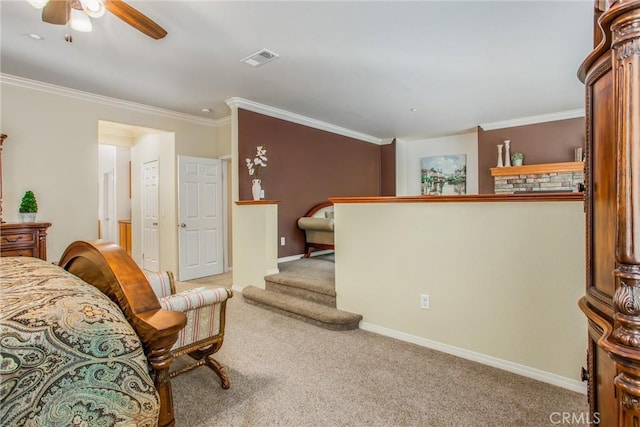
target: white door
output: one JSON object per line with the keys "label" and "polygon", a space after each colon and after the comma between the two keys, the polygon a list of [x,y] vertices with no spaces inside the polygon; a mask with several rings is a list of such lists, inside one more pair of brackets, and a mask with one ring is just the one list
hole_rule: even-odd
{"label": "white door", "polygon": [[103,179],[103,202],[102,206],[103,210],[102,215],[101,238],[113,242],[117,242],[116,232],[115,195],[115,190],[114,175],[113,171],[104,173]]}
{"label": "white door", "polygon": [[223,244],[222,177],[221,160],[182,156],[178,156],[179,238],[179,277],[181,281],[223,273],[224,269]]}
{"label": "white door", "polygon": [[142,201],[143,230],[142,237],[142,257],[143,269],[156,272],[159,271],[159,248],[158,225],[158,205],[159,201],[158,194],[158,160],[143,163],[142,182],[143,182]]}

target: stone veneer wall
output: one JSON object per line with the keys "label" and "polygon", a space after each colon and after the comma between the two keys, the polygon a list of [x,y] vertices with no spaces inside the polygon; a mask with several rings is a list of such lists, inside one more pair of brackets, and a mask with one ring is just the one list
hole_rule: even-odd
{"label": "stone veneer wall", "polygon": [[518,192],[552,192],[577,191],[579,184],[584,183],[584,172],[553,172],[555,173],[531,174],[523,175],[501,176],[494,177],[494,192],[497,194],[508,194]]}

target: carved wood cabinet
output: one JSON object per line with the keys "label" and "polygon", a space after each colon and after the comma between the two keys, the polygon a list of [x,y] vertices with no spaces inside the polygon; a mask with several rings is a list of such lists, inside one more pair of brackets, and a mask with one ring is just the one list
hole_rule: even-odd
{"label": "carved wood cabinet", "polygon": [[52,223],[4,223],[0,225],[0,256],[4,257],[13,256],[22,256],[33,257],[47,260],[47,243],[46,238],[48,229]]}
{"label": "carved wood cabinet", "polygon": [[595,48],[580,67],[579,76],[586,88],[586,184],[585,203],[587,231],[586,294],[578,303],[587,318],[589,335],[587,368],[583,373],[583,378],[588,381],[588,392],[592,421],[604,426],[636,426],[640,424],[640,0],[622,0],[610,2],[596,2]]}

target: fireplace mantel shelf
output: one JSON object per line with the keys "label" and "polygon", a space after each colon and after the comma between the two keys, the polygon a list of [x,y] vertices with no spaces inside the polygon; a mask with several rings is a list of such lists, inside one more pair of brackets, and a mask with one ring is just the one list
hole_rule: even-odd
{"label": "fireplace mantel shelf", "polygon": [[584,162],[564,162],[562,163],[553,163],[539,164],[505,167],[495,167],[490,169],[492,176],[508,176],[529,175],[542,174],[566,172],[584,172]]}

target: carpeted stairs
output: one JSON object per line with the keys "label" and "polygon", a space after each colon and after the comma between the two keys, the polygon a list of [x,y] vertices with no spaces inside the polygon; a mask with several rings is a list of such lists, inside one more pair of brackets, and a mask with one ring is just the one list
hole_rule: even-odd
{"label": "carpeted stairs", "polygon": [[279,264],[280,273],[265,277],[265,289],[249,286],[245,288],[242,293],[245,301],[315,325],[329,330],[346,330],[357,329],[362,319],[361,315],[350,313],[336,308],[334,256],[331,254],[322,256],[308,258]]}

